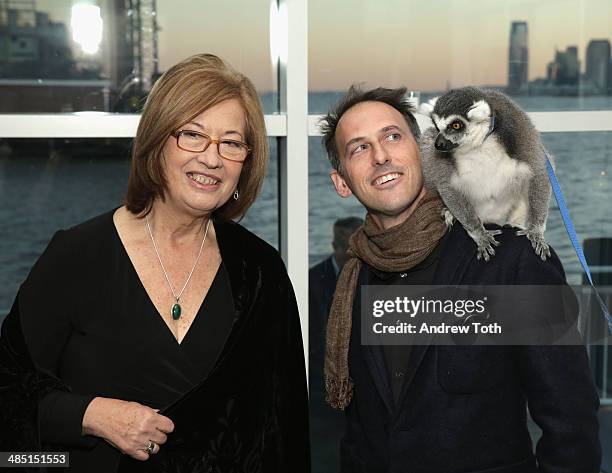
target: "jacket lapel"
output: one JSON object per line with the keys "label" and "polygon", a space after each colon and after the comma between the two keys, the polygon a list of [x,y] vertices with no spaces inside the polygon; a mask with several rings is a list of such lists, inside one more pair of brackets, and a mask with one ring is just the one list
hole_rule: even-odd
{"label": "jacket lapel", "polygon": [[240,229],[235,222],[225,220],[218,217],[213,217],[214,228],[216,232],[217,242],[223,263],[226,267],[229,276],[234,310],[234,321],[229,335],[224,346],[211,371],[211,375],[232,350],[242,333],[247,318],[252,306],[257,298],[262,284],[262,272],[260,267],[248,264],[244,256],[245,245],[240,238]]}
{"label": "jacket lapel", "polygon": [[[393,400],[391,387],[383,351],[381,345],[362,345],[362,353],[369,372],[373,380],[377,390],[390,415],[393,411]],[[370,273],[361,269],[357,283],[358,292],[355,301],[357,307],[354,311],[355,316],[353,319],[354,329],[353,333],[357,336],[357,344],[361,344],[361,290],[362,286],[372,283],[367,277]]]}
{"label": "jacket lapel", "polygon": [[384,357],[384,354],[380,345],[371,345],[369,346],[364,346],[364,357],[369,370],[375,385],[384,404],[390,415],[393,411],[394,406],[393,402],[393,398],[388,371]]}
{"label": "jacket lapel", "polygon": [[[461,282],[466,271],[476,254],[476,246],[467,233],[459,223],[455,223],[441,253],[432,283],[432,285],[459,285]],[[413,345],[410,356],[397,406],[399,410],[403,405],[411,384],[421,363],[431,344]]]}

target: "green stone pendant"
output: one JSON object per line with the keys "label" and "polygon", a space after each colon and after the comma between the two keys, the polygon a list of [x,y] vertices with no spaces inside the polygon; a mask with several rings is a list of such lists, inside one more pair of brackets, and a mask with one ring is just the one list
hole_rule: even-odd
{"label": "green stone pendant", "polygon": [[177,303],[175,303],[172,308],[172,316],[173,320],[177,320],[180,318],[181,314],[181,306]]}

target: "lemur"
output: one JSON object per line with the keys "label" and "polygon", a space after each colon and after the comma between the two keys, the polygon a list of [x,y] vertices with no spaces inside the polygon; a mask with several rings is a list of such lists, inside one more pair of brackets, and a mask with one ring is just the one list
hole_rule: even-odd
{"label": "lemur", "polygon": [[446,206],[445,215],[447,224],[451,225],[454,218],[460,222],[477,245],[477,258],[487,260],[496,253],[493,247],[500,244],[494,238],[502,231],[485,229],[484,223],[513,226],[518,228],[517,235],[524,235],[529,239],[536,253],[543,260],[550,256],[550,249],[544,238],[551,191],[546,169],[545,150],[539,134],[527,115],[508,96],[496,91],[467,87],[449,91],[421,105],[420,112],[431,118],[433,126],[424,132],[420,142],[422,163],[425,186],[437,190]]}

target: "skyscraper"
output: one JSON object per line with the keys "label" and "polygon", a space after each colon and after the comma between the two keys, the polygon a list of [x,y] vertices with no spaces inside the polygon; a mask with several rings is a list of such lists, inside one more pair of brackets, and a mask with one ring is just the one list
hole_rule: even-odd
{"label": "skyscraper", "polygon": [[527,86],[528,82],[528,30],[526,22],[519,21],[515,21],[511,24],[508,70],[508,88],[510,92],[515,92]]}
{"label": "skyscraper", "polygon": [[557,86],[577,86],[580,78],[580,62],[578,59],[578,50],[576,46],[568,46],[565,51],[555,51],[555,60],[547,65],[547,77],[550,82]]}
{"label": "skyscraper", "polygon": [[578,50],[577,46],[568,46],[566,49],[565,56],[564,71],[566,83],[573,85],[578,85],[580,77],[580,62],[578,59]]}
{"label": "skyscraper", "polygon": [[591,40],[587,46],[586,57],[586,79],[601,92],[606,92],[610,78],[609,77],[609,68],[611,52],[611,48],[610,41],[606,39],[600,40]]}

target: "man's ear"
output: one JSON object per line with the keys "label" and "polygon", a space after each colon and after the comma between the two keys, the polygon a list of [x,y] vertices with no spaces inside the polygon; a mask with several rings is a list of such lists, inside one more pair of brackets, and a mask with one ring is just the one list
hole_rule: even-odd
{"label": "man's ear", "polygon": [[352,195],[352,191],[348,186],[344,178],[339,174],[337,170],[333,169],[330,172],[330,177],[339,196],[346,198]]}

